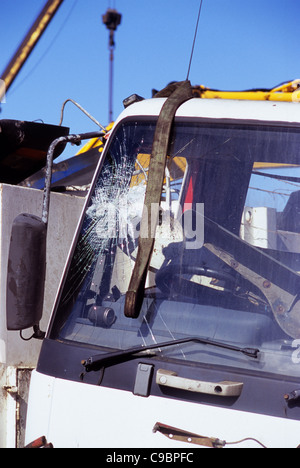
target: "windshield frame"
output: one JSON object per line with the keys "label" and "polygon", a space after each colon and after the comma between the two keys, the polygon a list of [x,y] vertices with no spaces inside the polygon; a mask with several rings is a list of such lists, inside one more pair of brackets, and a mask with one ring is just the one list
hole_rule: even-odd
{"label": "windshield frame", "polygon": [[[111,132],[101,155],[96,169],[91,184],[82,212],[77,228],[67,260],[60,284],[58,294],[55,301],[47,334],[48,338],[50,336],[56,311],[61,295],[63,287],[78,240],[85,217],[87,207],[88,207],[93,193],[101,170],[111,143],[118,130],[119,126],[133,121],[138,122],[143,122],[146,120],[149,122],[157,122],[158,116],[148,115],[138,115],[136,116],[130,116],[118,121],[111,131]],[[195,122],[196,120],[199,124],[228,125],[232,125],[236,126],[240,125],[275,127],[291,129],[299,129],[300,133],[300,122],[273,121],[271,120],[244,119],[224,118],[192,117],[184,117],[175,117],[175,123]]]}

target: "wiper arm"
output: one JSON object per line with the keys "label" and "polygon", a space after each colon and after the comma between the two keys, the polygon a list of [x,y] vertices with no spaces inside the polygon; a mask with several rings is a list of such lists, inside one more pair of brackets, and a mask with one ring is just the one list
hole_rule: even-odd
{"label": "wiper arm", "polygon": [[105,367],[111,366],[125,361],[136,356],[136,354],[146,351],[190,342],[194,342],[239,352],[245,355],[256,359],[258,357],[259,349],[253,348],[243,348],[217,341],[198,337],[189,337],[189,338],[174,340],[166,342],[143,346],[132,347],[128,349],[89,357],[87,360],[83,360],[81,363],[85,368],[85,372],[97,371]]}

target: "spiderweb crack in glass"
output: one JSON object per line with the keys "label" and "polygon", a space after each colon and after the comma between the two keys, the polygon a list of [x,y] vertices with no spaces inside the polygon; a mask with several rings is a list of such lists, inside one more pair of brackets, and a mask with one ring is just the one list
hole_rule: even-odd
{"label": "spiderweb crack in glass", "polygon": [[123,157],[120,165],[115,168],[115,172],[112,174],[109,168],[105,167],[98,185],[95,190],[91,205],[87,211],[87,215],[90,220],[90,228],[87,233],[88,239],[86,239],[92,250],[97,253],[104,252],[111,240],[112,239],[122,244],[122,239],[126,239],[129,235],[134,241],[137,237],[137,225],[141,218],[143,206],[143,202],[146,186],[141,184],[130,188],[130,183],[132,172],[132,163]]}

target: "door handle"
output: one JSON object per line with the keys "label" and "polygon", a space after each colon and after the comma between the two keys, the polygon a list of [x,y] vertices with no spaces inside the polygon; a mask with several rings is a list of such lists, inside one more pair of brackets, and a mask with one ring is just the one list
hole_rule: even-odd
{"label": "door handle", "polygon": [[239,382],[225,381],[214,383],[216,382],[210,382],[198,380],[194,380],[181,377],[178,376],[177,373],[167,370],[159,369],[156,374],[156,383],[161,386],[163,386],[194,392],[211,395],[217,395],[223,397],[237,397],[241,395],[243,387],[243,383]]}

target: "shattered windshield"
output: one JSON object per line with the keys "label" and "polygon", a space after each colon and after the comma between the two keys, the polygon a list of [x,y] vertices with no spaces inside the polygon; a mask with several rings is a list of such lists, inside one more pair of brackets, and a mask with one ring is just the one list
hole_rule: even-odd
{"label": "shattered windshield", "polygon": [[90,344],[107,350],[120,350],[139,345],[148,345],[195,336],[216,340],[238,346],[259,348],[259,360],[252,360],[246,356],[237,356],[229,350],[218,350],[191,342],[160,350],[162,356],[195,362],[224,365],[286,375],[299,375],[300,317],[300,149],[300,129],[273,125],[207,122],[195,118],[176,121],[171,135],[159,210],[153,207],[153,217],[158,216],[151,232],[155,240],[147,276],[140,315],[137,319],[127,318],[124,314],[125,297],[137,256],[141,227],[155,125],[155,121],[128,121],[120,123],[107,144],[105,159],[92,190],[77,242],[58,301],[56,313],[50,336],[55,339]]}

